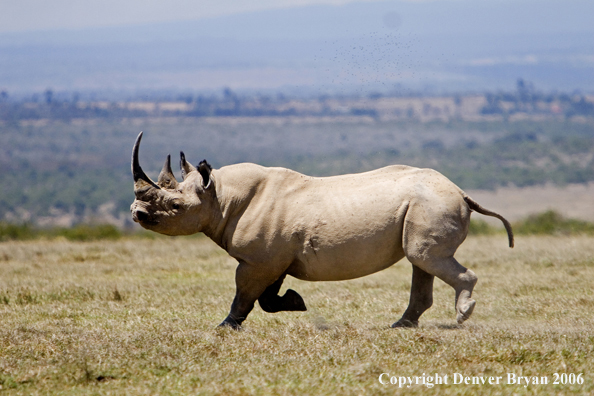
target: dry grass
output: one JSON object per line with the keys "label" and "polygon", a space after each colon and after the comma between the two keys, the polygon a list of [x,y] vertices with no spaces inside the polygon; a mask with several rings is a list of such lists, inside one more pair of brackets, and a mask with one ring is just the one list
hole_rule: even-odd
{"label": "dry grass", "polygon": [[392,330],[387,326],[397,320],[407,305],[411,266],[402,262],[381,273],[353,281],[332,283],[308,283],[289,279],[284,286],[298,290],[308,303],[309,312],[268,314],[256,306],[241,332],[214,328],[226,315],[234,293],[233,278],[235,263],[205,238],[187,238],[80,243],[61,241],[7,242],[0,245],[0,394],[242,394],[389,395],[401,393],[397,385],[381,385],[377,379],[381,373],[404,376],[460,373],[469,376],[502,376],[505,383],[507,374],[547,376],[552,382],[554,373],[583,373],[583,385],[462,385],[412,386],[406,394],[551,394],[591,394],[594,390],[594,329],[592,280],[594,276],[594,237],[518,237],[516,250],[507,249],[504,236],[468,238],[456,257],[480,276],[474,296],[478,302],[473,318],[462,327],[455,324],[452,289],[436,280],[434,307],[423,316],[420,329]]}

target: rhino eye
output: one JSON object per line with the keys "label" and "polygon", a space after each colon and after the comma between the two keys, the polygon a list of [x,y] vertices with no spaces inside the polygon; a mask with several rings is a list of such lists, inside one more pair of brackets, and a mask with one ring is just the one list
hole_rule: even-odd
{"label": "rhino eye", "polygon": [[180,207],[180,205],[176,203],[174,203],[173,202],[172,207],[174,210],[178,210]]}

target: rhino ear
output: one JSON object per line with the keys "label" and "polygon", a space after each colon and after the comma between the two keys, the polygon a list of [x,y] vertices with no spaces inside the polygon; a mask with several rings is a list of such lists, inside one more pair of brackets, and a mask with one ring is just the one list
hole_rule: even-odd
{"label": "rhino ear", "polygon": [[185,155],[182,150],[182,152],[180,152],[180,166],[182,173],[182,179],[185,180],[187,174],[188,174],[193,171],[196,171],[196,168],[185,160]]}
{"label": "rhino ear", "polygon": [[162,188],[173,189],[177,188],[178,184],[172,171],[171,166],[170,155],[168,155],[163,167],[159,175],[157,184]]}
{"label": "rhino ear", "polygon": [[205,160],[204,160],[199,163],[198,170],[202,177],[203,182],[203,186],[205,189],[209,188],[211,184],[211,180],[210,176],[212,169],[211,165]]}

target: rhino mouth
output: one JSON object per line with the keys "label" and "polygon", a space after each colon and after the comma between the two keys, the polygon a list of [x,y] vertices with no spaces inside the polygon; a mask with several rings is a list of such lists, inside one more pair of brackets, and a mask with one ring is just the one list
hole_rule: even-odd
{"label": "rhino mouth", "polygon": [[134,221],[143,225],[157,225],[159,221],[152,219],[150,215],[146,212],[142,211],[134,211],[132,215]]}

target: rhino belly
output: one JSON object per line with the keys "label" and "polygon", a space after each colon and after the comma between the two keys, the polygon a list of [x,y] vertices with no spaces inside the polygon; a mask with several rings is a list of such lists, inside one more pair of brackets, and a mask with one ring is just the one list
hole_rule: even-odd
{"label": "rhino belly", "polygon": [[311,239],[306,243],[302,252],[289,268],[288,274],[301,280],[316,281],[335,281],[352,279],[365,276],[382,270],[389,267],[404,257],[404,252],[400,243],[401,239],[396,236],[387,240],[383,238],[365,238],[355,239],[338,243],[328,243],[322,240]]}

